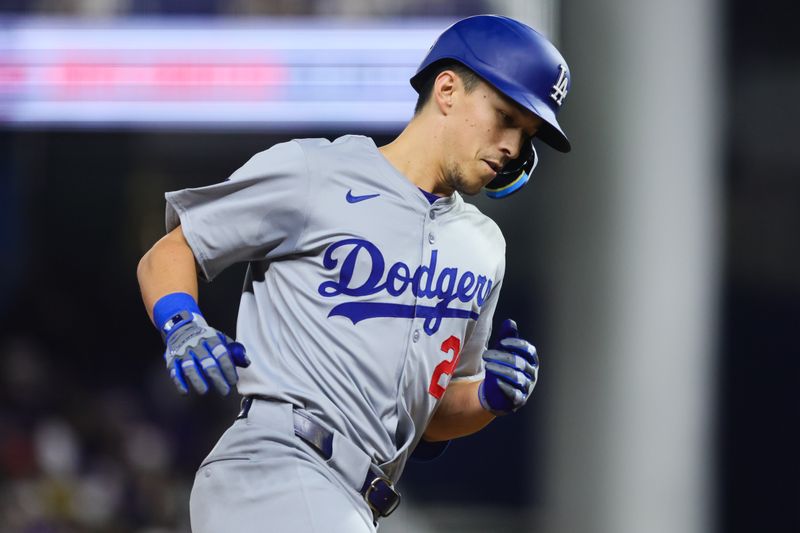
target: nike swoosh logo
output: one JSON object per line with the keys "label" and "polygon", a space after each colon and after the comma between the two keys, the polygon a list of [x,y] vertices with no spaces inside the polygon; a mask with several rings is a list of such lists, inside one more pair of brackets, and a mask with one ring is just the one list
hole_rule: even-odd
{"label": "nike swoosh logo", "polygon": [[348,190],[346,197],[347,202],[352,204],[380,196],[379,192],[375,194],[370,194],[357,196],[352,194],[352,190]]}

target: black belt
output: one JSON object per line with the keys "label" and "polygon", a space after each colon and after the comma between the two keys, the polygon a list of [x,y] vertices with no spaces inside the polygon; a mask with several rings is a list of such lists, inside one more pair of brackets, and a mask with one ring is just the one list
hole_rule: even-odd
{"label": "black belt", "polygon": [[[359,491],[372,511],[374,519],[389,516],[400,505],[401,495],[394,487],[392,481],[380,473],[376,473],[370,468]],[[313,447],[327,462],[333,455],[333,446],[334,434],[319,424],[302,411],[294,410],[294,434]],[[248,414],[255,396],[243,397],[241,410],[237,418],[246,418]]]}

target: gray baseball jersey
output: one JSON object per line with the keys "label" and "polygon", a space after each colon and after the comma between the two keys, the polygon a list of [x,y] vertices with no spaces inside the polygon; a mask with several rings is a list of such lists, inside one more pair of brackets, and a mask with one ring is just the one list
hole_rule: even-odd
{"label": "gray baseball jersey", "polygon": [[481,354],[485,350],[504,273],[505,242],[497,225],[456,193],[430,203],[424,194],[385,159],[369,137],[347,136],[335,140],[305,139],[279,144],[254,156],[224,183],[167,193],[167,230],[180,224],[205,278],[210,280],[232,263],[249,262],[239,310],[236,338],[246,346],[252,365],[240,371],[240,394],[269,396],[304,408],[358,445],[396,481],[408,456],[419,441],[449,381],[483,379]]}

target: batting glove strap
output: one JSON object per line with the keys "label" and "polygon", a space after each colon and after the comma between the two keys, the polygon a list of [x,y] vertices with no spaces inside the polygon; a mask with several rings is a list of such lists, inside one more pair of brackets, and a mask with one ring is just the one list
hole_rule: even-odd
{"label": "batting glove strap", "polygon": [[153,308],[153,315],[154,323],[162,333],[162,336],[165,335],[165,329],[168,331],[178,326],[176,320],[181,313],[185,312],[183,319],[190,318],[192,313],[202,315],[196,301],[190,294],[181,292],[175,292],[164,296],[157,301]]}
{"label": "batting glove strap", "polygon": [[[497,383],[492,380],[488,381],[485,379],[479,387],[478,394],[480,403],[483,409],[490,412],[496,416],[503,416],[511,412],[511,407],[506,405],[509,401],[497,389]],[[493,407],[494,406],[503,407],[502,409]]]}

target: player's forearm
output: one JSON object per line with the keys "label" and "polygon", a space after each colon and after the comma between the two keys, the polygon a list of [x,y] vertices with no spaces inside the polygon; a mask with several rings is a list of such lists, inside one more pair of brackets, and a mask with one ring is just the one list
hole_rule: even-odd
{"label": "player's forearm", "polygon": [[154,304],[162,297],[168,294],[176,292],[185,292],[197,299],[198,293],[197,275],[195,259],[191,249],[188,245],[179,226],[156,243],[140,260],[137,270],[137,275],[144,304],[151,320],[153,319],[152,312]]}
{"label": "player's forearm", "polygon": [[475,433],[484,427],[495,418],[491,413],[483,409],[478,398],[478,388],[481,382],[451,382],[448,387],[436,412],[429,424],[424,435],[425,440],[432,441],[440,441],[452,439]]}

